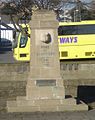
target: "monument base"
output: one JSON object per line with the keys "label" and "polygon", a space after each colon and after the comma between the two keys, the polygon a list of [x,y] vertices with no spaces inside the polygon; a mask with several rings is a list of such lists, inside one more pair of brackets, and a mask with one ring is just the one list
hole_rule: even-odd
{"label": "monument base", "polygon": [[70,111],[81,111],[88,110],[88,107],[85,103],[81,102],[78,104],[77,105],[76,99],[72,98],[62,99],[41,99],[27,100],[27,98],[25,97],[17,97],[17,100],[15,101],[7,101],[7,111],[10,112],[55,112]]}
{"label": "monument base", "polygon": [[48,82],[48,85],[51,85],[52,82],[52,85],[54,85],[54,82],[51,81],[51,82],[49,80],[43,84],[43,81],[38,81],[37,85],[38,85],[40,86],[36,86],[33,84],[37,82],[36,81],[32,81],[32,84],[30,80],[28,83],[26,89],[26,95],[25,97],[21,96],[20,98],[20,96],[16,98],[16,101],[7,101],[7,111],[10,112],[52,112],[69,111],[79,111],[88,110],[88,106],[85,103],[81,102],[78,104],[77,105],[77,100],[73,98],[67,98],[66,100],[65,95],[64,85],[63,87],[62,84],[60,86],[41,86],[43,85],[47,85]]}

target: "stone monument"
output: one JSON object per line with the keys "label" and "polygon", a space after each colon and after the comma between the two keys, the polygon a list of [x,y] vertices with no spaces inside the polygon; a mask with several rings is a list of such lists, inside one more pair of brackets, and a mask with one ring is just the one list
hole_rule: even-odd
{"label": "stone monument", "polygon": [[49,11],[43,10],[42,11],[38,11],[34,12],[33,17],[32,15],[32,20],[30,24],[31,28],[31,54],[30,67],[30,71],[27,82],[26,91],[26,96],[24,97],[17,97],[17,100],[15,101],[8,101],[7,104],[7,108],[8,112],[25,112],[46,111],[52,111],[52,112],[56,111],[60,111],[79,110],[86,110],[89,108],[84,104],[82,104],[76,105],[76,100],[72,98],[66,99],[65,98],[65,93],[63,81],[60,75],[60,69],[58,43],[58,35],[57,31],[58,27],[58,22],[56,19],[56,17],[53,11]]}

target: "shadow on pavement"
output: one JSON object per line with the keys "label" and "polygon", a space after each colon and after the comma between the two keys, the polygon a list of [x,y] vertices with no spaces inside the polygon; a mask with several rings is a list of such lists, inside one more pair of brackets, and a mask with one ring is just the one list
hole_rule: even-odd
{"label": "shadow on pavement", "polygon": [[83,101],[90,106],[90,107],[95,108],[95,86],[78,86],[77,96],[78,98],[79,99]]}

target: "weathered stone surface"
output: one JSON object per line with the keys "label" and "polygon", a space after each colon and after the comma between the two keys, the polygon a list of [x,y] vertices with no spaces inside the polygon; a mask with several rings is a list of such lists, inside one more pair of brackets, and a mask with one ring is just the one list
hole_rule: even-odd
{"label": "weathered stone surface", "polygon": [[29,63],[24,62],[22,63],[7,64],[0,64],[0,81],[13,81],[11,82],[16,81],[26,81],[27,79],[28,74],[29,76],[29,72],[30,66],[29,68]]}
{"label": "weathered stone surface", "polygon": [[[7,108],[9,112],[23,112],[21,111],[26,112],[48,112],[63,111],[79,111],[88,110],[88,106],[87,105],[83,103],[76,105],[74,99],[65,99],[61,101],[57,100],[55,100],[51,101],[53,100],[48,101],[50,100],[45,100],[45,101],[43,100],[42,100],[38,101],[40,100],[35,101],[36,103],[37,104],[33,104],[32,101],[21,101],[24,102],[20,104],[20,102],[18,105],[17,101],[13,101],[7,102],[7,104],[9,107]],[[46,102],[46,105],[45,103]],[[28,105],[25,105],[26,104]]]}

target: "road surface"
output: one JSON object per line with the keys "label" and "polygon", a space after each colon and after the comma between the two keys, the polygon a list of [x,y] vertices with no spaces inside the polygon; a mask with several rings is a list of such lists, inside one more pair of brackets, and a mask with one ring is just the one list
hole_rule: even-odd
{"label": "road surface", "polygon": [[93,111],[81,112],[62,112],[56,113],[58,112],[54,113],[0,113],[0,120],[95,120],[95,110],[91,110]]}

